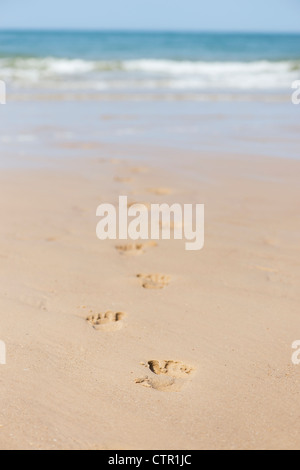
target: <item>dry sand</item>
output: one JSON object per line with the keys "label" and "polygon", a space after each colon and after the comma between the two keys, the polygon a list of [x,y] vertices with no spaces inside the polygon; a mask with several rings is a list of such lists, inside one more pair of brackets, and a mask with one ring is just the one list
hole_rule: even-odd
{"label": "dry sand", "polygon": [[[299,405],[300,367],[291,364],[292,342],[300,338],[299,307],[300,303],[299,186],[300,162],[256,157],[218,157],[176,152],[170,153],[161,149],[166,169],[159,169],[146,161],[140,166],[129,160],[106,158],[76,160],[70,169],[1,171],[0,182],[0,337],[7,345],[7,365],[0,367],[0,448],[5,449],[300,449]],[[200,252],[185,252],[184,241],[159,241],[157,246],[145,246],[136,257],[135,247],[125,253],[115,248],[124,242],[100,241],[96,238],[96,207],[102,202],[117,203],[119,194],[127,195],[134,202],[190,202],[206,204],[206,247]]]}

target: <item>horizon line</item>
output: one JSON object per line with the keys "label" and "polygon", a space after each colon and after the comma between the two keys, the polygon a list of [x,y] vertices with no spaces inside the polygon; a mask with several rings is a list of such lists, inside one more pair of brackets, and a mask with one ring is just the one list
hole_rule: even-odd
{"label": "horizon line", "polygon": [[179,34],[255,34],[262,34],[266,35],[271,34],[296,35],[300,35],[300,31],[270,30],[266,31],[262,30],[237,30],[205,29],[199,30],[193,29],[189,30],[181,29],[156,29],[120,28],[75,28],[71,27],[59,28],[52,27],[42,28],[35,27],[31,28],[27,27],[9,27],[1,28],[0,26],[0,34],[3,32],[25,32],[23,33],[32,32],[47,33],[51,32],[64,33],[141,33],[146,33],[158,34],[162,33]]}

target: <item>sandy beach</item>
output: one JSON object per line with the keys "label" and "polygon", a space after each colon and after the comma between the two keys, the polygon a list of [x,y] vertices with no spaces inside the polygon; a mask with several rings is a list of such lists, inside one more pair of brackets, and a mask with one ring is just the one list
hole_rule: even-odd
{"label": "sandy beach", "polygon": [[[120,145],[106,143],[91,155],[89,148],[81,148],[81,157],[63,162],[56,168],[3,169],[0,176],[0,284],[1,338],[7,346],[7,365],[1,367],[0,408],[0,449],[299,449],[299,366],[292,364],[292,342],[300,338],[299,321],[300,279],[299,248],[299,161],[278,158],[213,155],[187,150],[156,149],[154,158],[150,147],[123,145],[120,159]],[[96,207],[103,202],[116,204],[120,194],[126,194],[131,202],[205,203],[205,248],[198,252],[185,252],[183,240],[159,241],[157,245],[127,250],[117,249],[124,241],[99,241],[96,236]],[[141,164],[130,157],[138,153],[143,156]]]}
{"label": "sandy beach", "polygon": [[300,57],[299,6],[270,1],[234,2],[148,2],[114,0],[108,4],[96,0],[53,2],[18,2],[2,2],[0,25],[0,450],[99,450],[100,464],[129,464],[138,467],[160,464],[189,464],[198,450],[300,450],[300,288],[300,151]]}

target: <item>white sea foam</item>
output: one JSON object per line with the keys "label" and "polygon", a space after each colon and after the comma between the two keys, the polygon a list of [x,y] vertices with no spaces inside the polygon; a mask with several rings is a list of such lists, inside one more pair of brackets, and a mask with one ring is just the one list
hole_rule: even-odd
{"label": "white sea foam", "polygon": [[79,59],[61,59],[50,57],[46,58],[0,58],[0,78],[13,86],[20,87],[105,90],[203,90],[259,90],[290,89],[291,83],[300,77],[300,63],[296,61],[287,61],[275,62],[267,61],[245,62],[223,62],[183,61],[151,59],[116,61],[90,61]]}

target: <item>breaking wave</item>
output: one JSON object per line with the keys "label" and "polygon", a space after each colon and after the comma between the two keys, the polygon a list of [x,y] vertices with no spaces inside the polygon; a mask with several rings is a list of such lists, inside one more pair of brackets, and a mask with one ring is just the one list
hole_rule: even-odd
{"label": "breaking wave", "polygon": [[15,87],[66,89],[115,90],[191,90],[195,91],[216,90],[279,90],[290,89],[292,81],[300,79],[300,62],[296,60],[280,61],[227,62],[183,61],[156,59],[148,59],[113,61],[97,61],[77,59],[67,59],[50,57],[42,58],[12,57],[0,58],[0,79]]}

